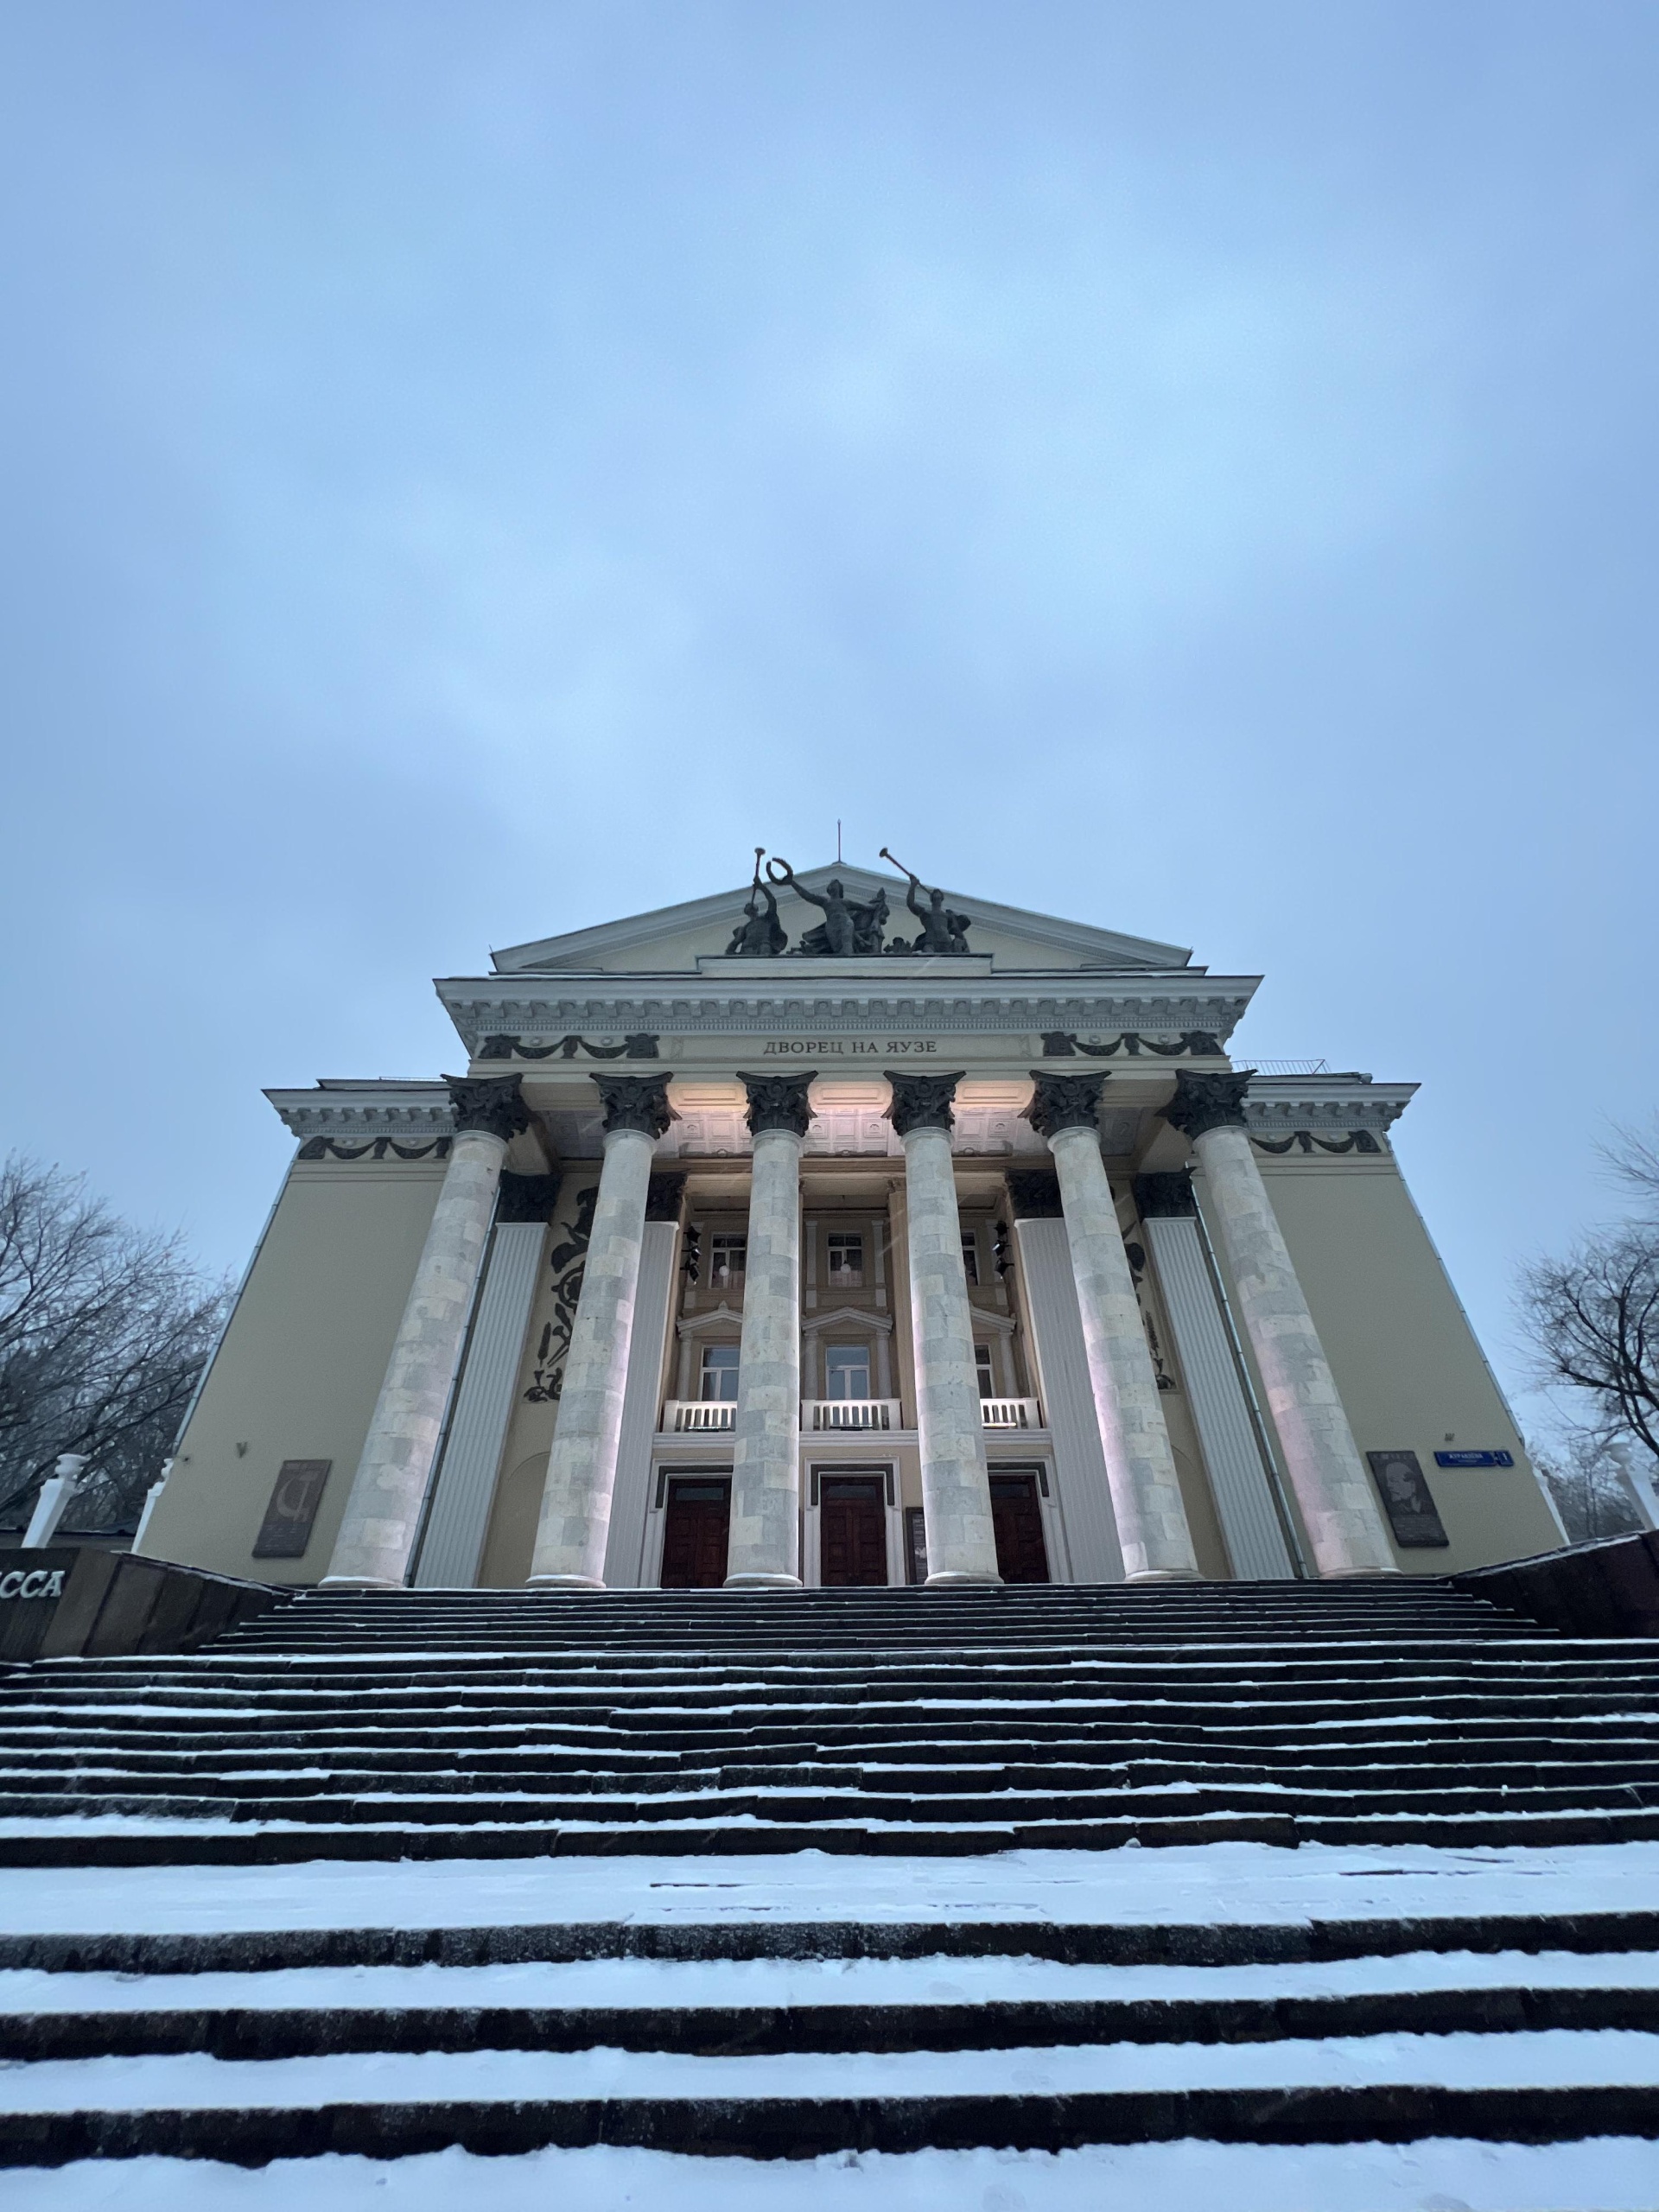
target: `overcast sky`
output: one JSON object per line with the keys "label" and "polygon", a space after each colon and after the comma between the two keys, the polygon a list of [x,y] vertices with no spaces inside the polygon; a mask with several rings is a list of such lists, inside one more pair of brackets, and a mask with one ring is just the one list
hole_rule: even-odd
{"label": "overcast sky", "polygon": [[184,1229],[206,1262],[240,1268],[290,1149],[259,1088],[333,1075],[433,1076],[459,1057],[427,979],[485,967],[488,949],[721,888],[762,842],[803,866],[890,844],[950,887],[1185,944],[1215,969],[1268,976],[1238,1047],[1423,1082],[1397,1141],[1421,1204],[1501,1373],[1518,1378],[1508,1300],[1517,1262],[1611,1207],[1594,1141],[1659,1096],[1653,1011],[1657,9],[1643,3],[1109,0],[21,0],[0,35],[3,686],[9,707],[4,1140],[79,1170],[137,1219]]}

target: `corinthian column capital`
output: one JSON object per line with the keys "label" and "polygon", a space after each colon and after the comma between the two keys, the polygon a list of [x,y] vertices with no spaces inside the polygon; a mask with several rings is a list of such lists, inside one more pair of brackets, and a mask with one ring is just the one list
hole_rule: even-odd
{"label": "corinthian column capital", "polygon": [[811,1120],[807,1091],[817,1071],[804,1071],[785,1073],[750,1074],[739,1071],[737,1078],[744,1084],[748,1099],[747,1122],[751,1134],[757,1136],[768,1130],[783,1130],[804,1139]]}
{"label": "corinthian column capital", "polygon": [[1099,1071],[1077,1074],[1057,1075],[1032,1071],[1035,1092],[1024,1115],[1039,1135],[1047,1140],[1066,1129],[1082,1128],[1098,1133],[1099,1103],[1109,1071]]}
{"label": "corinthian column capital", "polygon": [[592,1078],[599,1090],[604,1108],[603,1127],[607,1135],[620,1130],[636,1131],[655,1140],[662,1136],[677,1116],[667,1100],[667,1085],[671,1077],[667,1073],[648,1077],[626,1077],[594,1071]]}
{"label": "corinthian column capital", "polygon": [[1160,1109],[1162,1118],[1194,1141],[1214,1128],[1244,1126],[1243,1103],[1255,1070],[1243,1070],[1223,1073],[1178,1072],[1173,1097]]}
{"label": "corinthian column capital", "polygon": [[893,1091],[887,1116],[901,1138],[918,1129],[934,1128],[948,1133],[954,1126],[952,1103],[956,1086],[966,1072],[961,1070],[948,1074],[920,1073],[890,1070],[884,1071]]}
{"label": "corinthian column capital", "polygon": [[522,1096],[522,1077],[516,1074],[498,1078],[442,1077],[448,1088],[457,1132],[477,1131],[497,1137],[505,1143],[529,1127],[530,1116]]}

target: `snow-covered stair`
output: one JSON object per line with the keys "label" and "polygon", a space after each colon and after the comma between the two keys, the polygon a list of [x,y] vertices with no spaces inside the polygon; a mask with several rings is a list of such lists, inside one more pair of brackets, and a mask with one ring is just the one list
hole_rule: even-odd
{"label": "snow-covered stair", "polygon": [[305,1596],[189,1657],[34,1662],[0,1671],[0,1866],[676,1852],[969,1852],[1251,1839],[1272,1842],[1552,1843],[1659,1837],[1659,1643],[1562,1638],[1435,1580],[1389,1582],[745,1593],[442,1592]]}
{"label": "snow-covered stair", "polygon": [[391,2158],[456,2146],[501,2155],[601,2143],[747,2158],[1180,2141],[1302,2145],[1431,2139],[1543,2144],[1659,2137],[1659,1915],[1639,1904],[1659,1883],[1659,1849],[1642,1845],[1563,1853],[1280,1852],[1243,1845],[1147,1853],[1025,1853],[1002,1861],[713,1860],[690,1883],[682,1859],[551,1864],[497,1876],[487,1861],[426,1868],[151,1869],[111,1875],[21,1874],[0,1955],[0,2159],[15,2167],[145,2155],[255,2164],[333,2152]]}

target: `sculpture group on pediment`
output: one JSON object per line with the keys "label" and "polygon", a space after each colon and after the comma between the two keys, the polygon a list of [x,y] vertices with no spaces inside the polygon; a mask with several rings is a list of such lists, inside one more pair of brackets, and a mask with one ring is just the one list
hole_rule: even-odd
{"label": "sculpture group on pediment", "polygon": [[804,932],[795,950],[796,956],[806,957],[853,957],[881,953],[888,909],[885,891],[878,889],[874,899],[864,903],[849,898],[841,878],[832,878],[820,893],[801,884],[787,861],[775,856],[766,861],[766,876],[772,885],[790,887],[798,898],[819,908],[824,918],[823,923]]}
{"label": "sculpture group on pediment", "polygon": [[[821,892],[804,886],[782,856],[766,857],[764,848],[756,848],[751,892],[727,948],[727,957],[773,958],[785,956],[809,958],[868,957],[883,953],[963,955],[969,951],[966,936],[972,918],[947,908],[943,890],[925,887],[910,870],[906,904],[921,925],[916,939],[885,941],[890,910],[886,891],[879,887],[872,899],[861,901],[849,896],[842,879],[830,878]],[[791,953],[779,913],[776,890],[785,887],[823,913],[823,922],[804,931]],[[884,847],[881,857],[893,859]]]}

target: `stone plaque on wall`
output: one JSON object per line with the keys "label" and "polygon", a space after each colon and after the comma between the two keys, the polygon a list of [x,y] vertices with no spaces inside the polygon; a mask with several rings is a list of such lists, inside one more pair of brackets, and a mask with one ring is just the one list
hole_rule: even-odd
{"label": "stone plaque on wall", "polygon": [[1395,1542],[1402,1548],[1447,1548],[1449,1541],[1414,1451],[1407,1450],[1370,1451],[1367,1455],[1375,1482],[1389,1521]]}
{"label": "stone plaque on wall", "polygon": [[333,1461],[326,1459],[296,1459],[283,1461],[274,1486],[263,1523],[251,1553],[254,1559],[298,1559],[304,1555]]}

